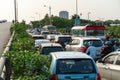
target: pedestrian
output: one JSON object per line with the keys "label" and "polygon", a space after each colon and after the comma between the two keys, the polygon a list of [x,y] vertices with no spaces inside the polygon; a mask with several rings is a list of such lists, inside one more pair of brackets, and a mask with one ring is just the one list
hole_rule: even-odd
{"label": "pedestrian", "polygon": [[91,42],[88,42],[89,47],[87,48],[86,53],[87,54],[90,56],[96,61],[96,56],[97,50],[96,52],[96,47],[93,46],[93,42],[89,41]]}
{"label": "pedestrian", "polygon": [[101,52],[102,56],[101,55],[102,58],[108,54],[116,50],[114,48],[112,45],[113,45],[111,41],[107,41],[106,43],[105,41],[105,47],[103,51]]}
{"label": "pedestrian", "polygon": [[85,46],[85,50],[83,52],[85,53],[88,47],[89,47],[88,42],[84,42],[83,45]]}

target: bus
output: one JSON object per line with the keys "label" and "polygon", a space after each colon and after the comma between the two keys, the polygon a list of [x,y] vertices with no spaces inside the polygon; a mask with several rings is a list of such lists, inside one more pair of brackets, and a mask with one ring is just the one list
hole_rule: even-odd
{"label": "bus", "polygon": [[49,31],[51,33],[56,33],[56,26],[52,25],[46,25],[44,26],[43,27],[44,32],[45,31]]}
{"label": "bus", "polygon": [[105,26],[95,25],[87,25],[83,26],[76,26],[72,27],[71,31],[73,36],[82,37],[94,37],[92,36],[97,37],[98,37],[104,41],[105,40],[106,40],[105,34],[105,30],[106,30]]}

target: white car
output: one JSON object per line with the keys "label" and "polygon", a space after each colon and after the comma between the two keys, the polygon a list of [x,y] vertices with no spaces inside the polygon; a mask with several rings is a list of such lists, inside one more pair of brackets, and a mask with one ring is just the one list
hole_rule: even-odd
{"label": "white car", "polygon": [[76,51],[81,52],[85,52],[87,48],[84,44],[86,42],[87,42],[91,41],[93,44],[94,47],[95,45],[97,52],[97,57],[95,58],[99,58],[101,56],[101,52],[104,46],[102,40],[100,38],[90,37],[73,37],[72,40],[73,41],[65,46],[65,50],[70,51]]}
{"label": "white car", "polygon": [[34,40],[39,39],[44,39],[46,38],[42,35],[32,35],[32,37]]}
{"label": "white car", "polygon": [[63,48],[65,48],[65,44],[71,42],[72,38],[71,35],[56,35],[54,41],[56,43],[57,43],[61,44]]}
{"label": "white car", "polygon": [[50,40],[50,41],[55,39],[56,34],[55,36],[55,34],[50,34],[48,35],[47,35],[46,39]]}
{"label": "white car", "polygon": [[39,46],[43,43],[51,43],[50,40],[42,39],[39,39],[35,40],[35,46],[36,48],[41,47]]}
{"label": "white car", "polygon": [[101,76],[102,78],[102,80],[120,80],[120,51],[115,51],[110,53],[104,57],[100,59],[96,62],[98,68]]}
{"label": "white car", "polygon": [[52,52],[64,51],[63,47],[58,43],[44,43],[42,44],[41,45],[39,49],[41,55],[42,54],[48,55]]}

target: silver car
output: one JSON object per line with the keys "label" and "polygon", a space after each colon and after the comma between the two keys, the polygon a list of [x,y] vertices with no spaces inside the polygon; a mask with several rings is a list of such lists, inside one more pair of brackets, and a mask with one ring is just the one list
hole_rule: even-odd
{"label": "silver car", "polygon": [[105,80],[120,80],[120,51],[114,51],[116,52],[112,52],[103,58],[98,60],[97,62],[97,66],[98,66],[101,77]]}

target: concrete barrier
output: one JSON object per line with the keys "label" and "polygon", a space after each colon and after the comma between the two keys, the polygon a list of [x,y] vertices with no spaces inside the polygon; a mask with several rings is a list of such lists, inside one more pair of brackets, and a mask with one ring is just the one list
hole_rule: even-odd
{"label": "concrete barrier", "polygon": [[4,56],[5,53],[10,50],[11,45],[15,31],[12,33],[11,39],[10,37],[9,41],[8,44],[7,44],[5,49],[0,59],[0,79],[1,80],[1,79],[6,80],[6,70],[7,70],[5,65],[6,61],[6,58]]}

